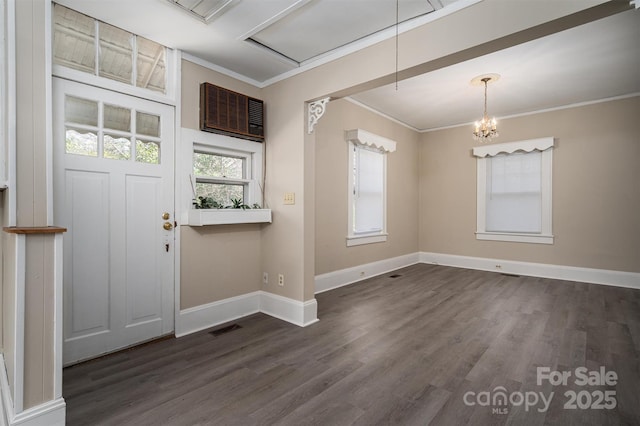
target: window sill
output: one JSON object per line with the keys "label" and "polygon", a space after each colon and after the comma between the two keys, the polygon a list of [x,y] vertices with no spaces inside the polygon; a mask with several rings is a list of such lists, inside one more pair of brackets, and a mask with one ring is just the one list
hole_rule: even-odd
{"label": "window sill", "polygon": [[490,240],[497,241],[518,242],[527,243],[548,244],[554,244],[554,236],[545,234],[527,234],[509,233],[487,232],[476,232],[476,240]]}
{"label": "window sill", "polygon": [[248,210],[236,209],[190,209],[188,216],[188,226],[195,226],[217,225],[228,224],[261,223],[272,223],[272,214],[270,209],[252,209]]}
{"label": "window sill", "polygon": [[383,242],[386,242],[388,234],[377,234],[373,235],[353,236],[348,236],[346,239],[346,243],[347,247],[368,244]]}

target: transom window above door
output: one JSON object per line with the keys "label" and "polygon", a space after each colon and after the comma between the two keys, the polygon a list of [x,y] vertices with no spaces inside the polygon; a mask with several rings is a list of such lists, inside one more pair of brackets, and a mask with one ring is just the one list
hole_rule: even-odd
{"label": "transom window above door", "polygon": [[66,95],[64,105],[65,129],[65,153],[110,159],[152,164],[161,164],[161,125],[160,116],[142,111],[98,101]]}
{"label": "transom window above door", "polygon": [[55,66],[77,71],[162,94],[167,94],[167,59],[170,49],[153,41],[97,20],[58,4],[54,4],[53,15],[53,62]]}

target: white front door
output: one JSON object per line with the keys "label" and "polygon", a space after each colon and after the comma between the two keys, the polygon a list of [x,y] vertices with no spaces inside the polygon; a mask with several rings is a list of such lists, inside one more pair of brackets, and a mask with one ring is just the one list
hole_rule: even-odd
{"label": "white front door", "polygon": [[54,78],[53,128],[54,132],[54,222],[69,229],[64,238],[64,364],[90,358],[170,333],[174,326],[174,206],[173,180],[174,150],[174,111],[173,107],[61,79]]}

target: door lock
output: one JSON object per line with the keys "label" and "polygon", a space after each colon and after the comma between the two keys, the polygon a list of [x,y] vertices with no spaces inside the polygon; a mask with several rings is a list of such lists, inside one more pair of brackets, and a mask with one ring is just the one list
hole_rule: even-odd
{"label": "door lock", "polygon": [[168,212],[164,212],[162,215],[162,219],[164,220],[168,220],[170,218],[170,214]]}
{"label": "door lock", "polygon": [[173,226],[170,222],[166,222],[163,224],[163,228],[168,231],[169,229],[170,231],[173,227]]}

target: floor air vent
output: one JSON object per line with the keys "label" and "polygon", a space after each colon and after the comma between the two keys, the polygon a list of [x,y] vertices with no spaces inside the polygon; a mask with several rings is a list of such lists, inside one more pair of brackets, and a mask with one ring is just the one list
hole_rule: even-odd
{"label": "floor air vent", "polygon": [[236,324],[231,324],[233,325],[226,326],[219,329],[214,330],[208,333],[216,337],[230,332],[235,330],[238,329],[242,328],[240,325]]}
{"label": "floor air vent", "polygon": [[392,274],[394,275],[390,275],[389,278],[397,278],[403,276],[400,274]]}
{"label": "floor air vent", "polygon": [[520,277],[520,275],[514,274],[505,273],[501,273],[501,275],[511,277]]}

